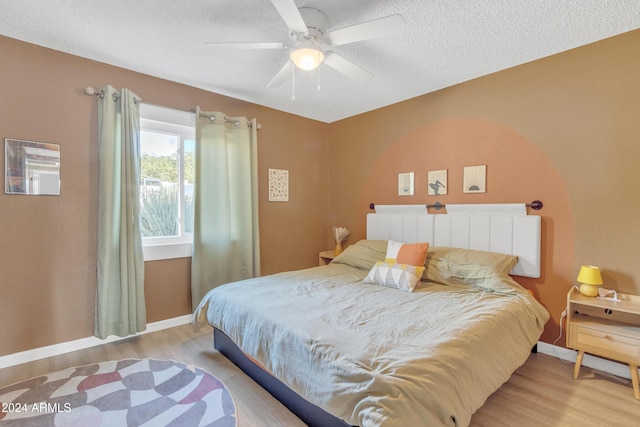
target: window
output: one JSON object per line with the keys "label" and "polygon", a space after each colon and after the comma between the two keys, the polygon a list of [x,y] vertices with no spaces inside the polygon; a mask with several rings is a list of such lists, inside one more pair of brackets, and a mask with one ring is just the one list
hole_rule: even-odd
{"label": "window", "polygon": [[141,156],[140,197],[140,221],[145,260],[152,260],[191,256],[191,249],[193,226],[193,205],[195,138],[195,114],[141,103],[140,111],[141,130],[140,134]]}

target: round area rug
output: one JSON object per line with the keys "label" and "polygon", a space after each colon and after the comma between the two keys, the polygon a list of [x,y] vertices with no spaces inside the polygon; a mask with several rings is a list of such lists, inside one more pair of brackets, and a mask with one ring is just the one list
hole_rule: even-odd
{"label": "round area rug", "polygon": [[237,425],[235,404],[226,387],[216,378],[204,370],[177,362],[146,359],[126,359],[70,368],[0,388],[0,427],[27,426],[83,426],[170,426],[181,427],[202,426],[233,427]]}

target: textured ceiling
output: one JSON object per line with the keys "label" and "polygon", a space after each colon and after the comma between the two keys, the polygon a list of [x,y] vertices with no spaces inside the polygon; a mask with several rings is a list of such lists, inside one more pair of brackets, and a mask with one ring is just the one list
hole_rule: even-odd
{"label": "textured ceiling", "polygon": [[358,83],[323,64],[316,72],[298,72],[280,87],[269,89],[265,86],[288,60],[288,50],[227,50],[205,45],[207,41],[290,42],[287,26],[269,0],[46,0],[1,0],[0,34],[9,37],[233,97],[324,122],[332,122],[625,32],[640,28],[640,0],[295,0],[298,7],[309,6],[322,10],[329,16],[329,29],[337,29],[393,14],[401,14],[406,22],[405,30],[390,36],[334,47],[335,52],[374,74],[374,78],[366,83]]}

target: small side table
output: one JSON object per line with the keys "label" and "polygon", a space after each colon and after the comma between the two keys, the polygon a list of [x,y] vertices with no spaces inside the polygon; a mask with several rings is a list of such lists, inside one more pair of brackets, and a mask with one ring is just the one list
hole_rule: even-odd
{"label": "small side table", "polygon": [[328,251],[323,251],[319,253],[319,266],[323,266],[329,264],[335,257],[335,255],[334,250],[326,250]]}
{"label": "small side table", "polygon": [[573,378],[577,380],[583,357],[585,352],[618,361],[629,365],[635,399],[640,400],[640,384],[638,370],[640,363],[640,296],[618,293],[619,302],[593,297],[586,297],[579,293],[576,288],[572,288],[567,295],[567,347],[578,350],[574,371]]}

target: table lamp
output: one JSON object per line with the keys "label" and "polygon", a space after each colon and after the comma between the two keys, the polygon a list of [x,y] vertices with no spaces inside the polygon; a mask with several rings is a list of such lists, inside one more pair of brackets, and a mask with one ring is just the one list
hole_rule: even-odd
{"label": "table lamp", "polygon": [[591,265],[583,265],[580,270],[577,280],[581,284],[579,289],[582,294],[586,296],[594,297],[598,295],[598,286],[603,284],[601,275],[599,267]]}

